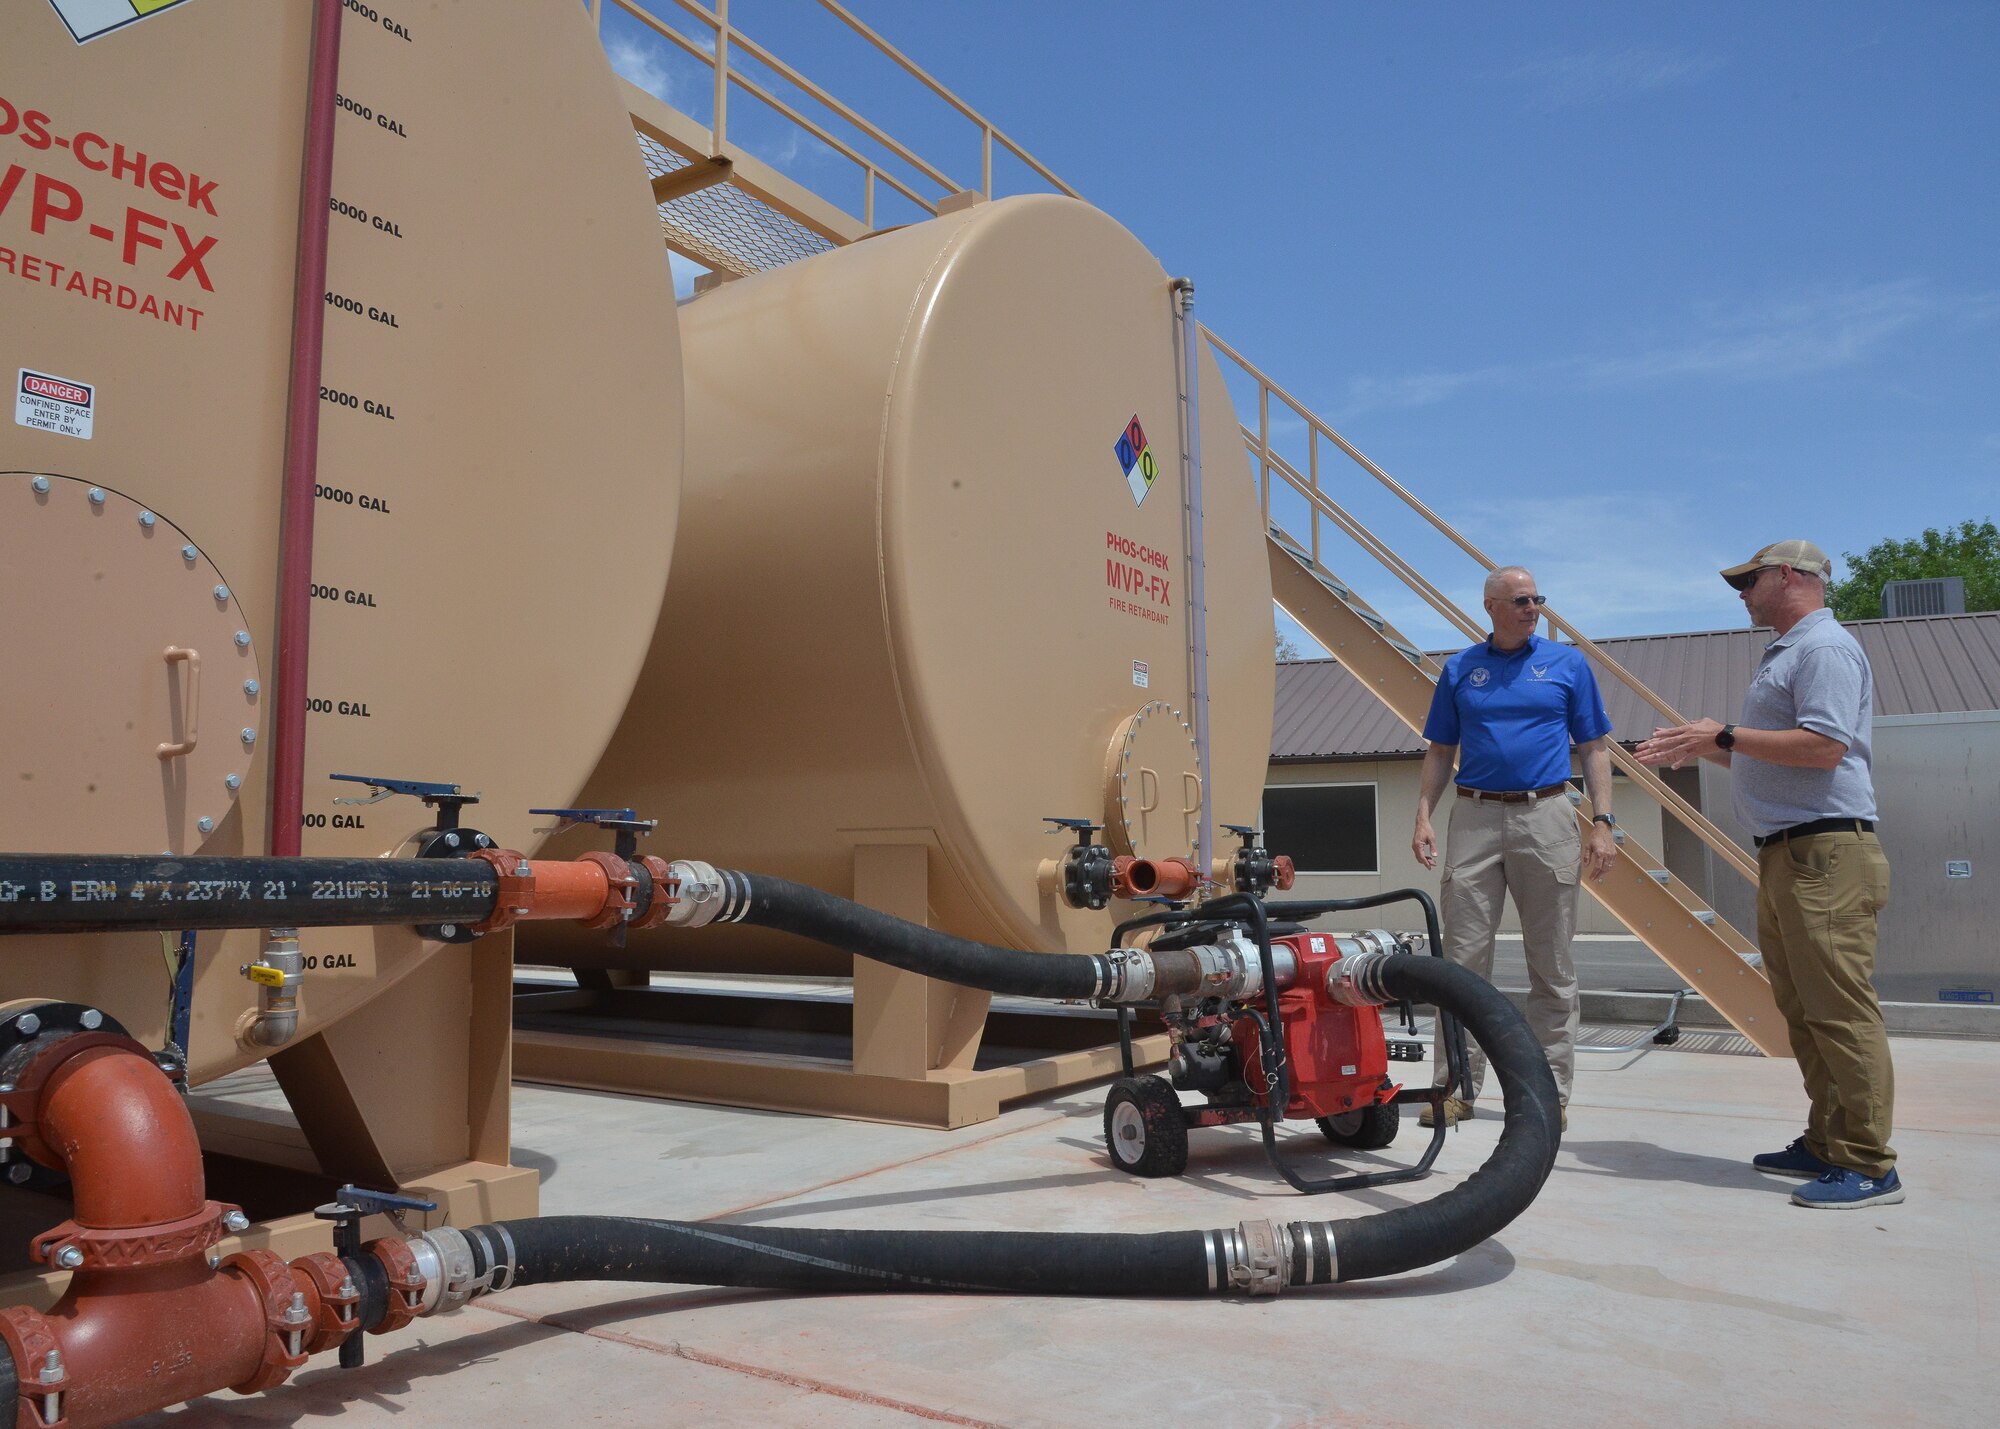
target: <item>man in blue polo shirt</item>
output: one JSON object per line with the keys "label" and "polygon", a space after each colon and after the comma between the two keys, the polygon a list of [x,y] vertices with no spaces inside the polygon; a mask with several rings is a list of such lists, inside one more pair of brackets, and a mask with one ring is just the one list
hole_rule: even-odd
{"label": "man in blue polo shirt", "polygon": [[[1530,979],[1527,1018],[1545,1048],[1565,1112],[1572,1086],[1579,1001],[1570,950],[1581,873],[1600,880],[1615,859],[1608,718],[1592,671],[1579,652],[1536,635],[1544,600],[1530,571],[1514,565],[1496,570],[1486,580],[1483,604],[1494,631],[1488,638],[1446,661],[1425,726],[1427,749],[1411,847],[1425,868],[1438,866],[1432,815],[1459,763],[1439,898],[1445,953],[1454,961],[1489,979],[1504,898],[1511,893],[1520,921]],[[1577,744],[1594,817],[1586,846],[1568,796],[1571,742]],[[1469,1117],[1485,1073],[1485,1061],[1474,1049],[1466,1098],[1447,1098],[1447,1123]],[[1434,1084],[1447,1083],[1440,1047]]]}

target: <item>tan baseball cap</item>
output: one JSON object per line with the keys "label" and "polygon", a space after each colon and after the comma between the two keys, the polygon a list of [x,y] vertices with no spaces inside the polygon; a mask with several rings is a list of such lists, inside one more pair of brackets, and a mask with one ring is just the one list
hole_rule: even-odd
{"label": "tan baseball cap", "polygon": [[1741,579],[1764,567],[1789,566],[1796,571],[1825,578],[1831,567],[1830,558],[1821,548],[1805,540],[1785,540],[1768,545],[1760,550],[1748,561],[1720,572],[1723,579],[1739,589]]}

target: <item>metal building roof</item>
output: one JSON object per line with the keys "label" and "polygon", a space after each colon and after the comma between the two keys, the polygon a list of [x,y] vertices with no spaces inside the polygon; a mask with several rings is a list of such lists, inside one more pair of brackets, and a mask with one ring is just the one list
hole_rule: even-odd
{"label": "metal building roof", "polygon": [[[2000,709],[2000,611],[1973,614],[1860,621],[1847,624],[1868,655],[1875,677],[1874,714],[1884,716]],[[1420,754],[1425,745],[1333,659],[1279,663],[1272,747],[1273,760],[1364,758]],[[1596,643],[1609,656],[1686,716],[1729,719],[1740,710],[1742,697],[1771,632],[1763,628],[1606,639]],[[1644,738],[1662,721],[1652,708],[1600,669],[1597,674],[1618,739],[1629,744]]]}

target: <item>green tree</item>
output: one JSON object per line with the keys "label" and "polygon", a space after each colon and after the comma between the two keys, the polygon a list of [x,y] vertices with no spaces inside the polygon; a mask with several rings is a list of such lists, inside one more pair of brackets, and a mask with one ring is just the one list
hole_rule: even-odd
{"label": "green tree", "polygon": [[1847,577],[1828,585],[1828,603],[1841,621],[1882,616],[1882,586],[1891,581],[1958,575],[1964,581],[1967,612],[2000,609],[2000,528],[1991,520],[1968,520],[1942,532],[1932,527],[1913,539],[1885,538],[1863,554],[1843,553]]}

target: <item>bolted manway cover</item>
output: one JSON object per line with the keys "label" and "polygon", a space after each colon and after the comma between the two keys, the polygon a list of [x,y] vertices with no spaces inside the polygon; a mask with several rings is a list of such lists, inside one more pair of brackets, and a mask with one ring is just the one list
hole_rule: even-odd
{"label": "bolted manway cover", "polygon": [[[1168,274],[1130,233],[1088,204],[1040,195],[985,204],[709,291],[681,309],[689,378],[690,457],[683,529],[660,632],[631,710],[585,797],[659,813],[678,853],[848,893],[857,847],[911,843],[927,849],[931,920],[959,935],[1042,949],[1100,948],[1131,904],[1096,913],[1063,908],[1037,885],[1037,865],[1067,848],[1045,817],[1104,819],[1117,801],[1115,743],[1146,708],[1147,853],[1189,854],[1199,794],[1187,735],[1189,553],[1184,531],[1178,335]],[[1212,356],[1201,371],[1213,721],[1212,820],[1256,822],[1271,728],[1273,620],[1259,507],[1235,415]],[[636,940],[631,960],[663,966],[837,966],[804,946],[734,927]],[[529,955],[619,961],[599,945],[542,931]]]}
{"label": "bolted manway cover", "polygon": [[[346,7],[343,23],[326,291],[294,295],[313,5],[262,0],[187,0],[162,8],[18,0],[0,12],[0,372],[9,389],[0,457],[1,546],[8,616],[0,626],[0,846],[11,850],[260,853],[266,850],[279,536],[294,306],[324,317],[303,843],[306,854],[373,856],[393,849],[432,816],[408,798],[361,808],[333,804],[332,772],[454,783],[483,796],[466,820],[516,848],[534,842],[528,807],[569,802],[605,747],[649,642],[675,539],[682,455],[680,356],[668,266],[629,125],[585,7],[542,3]],[[153,1041],[166,1007],[155,935],[119,940],[62,940],[62,958],[16,940],[0,945],[0,988],[91,999]],[[303,1037],[391,986],[427,955],[411,930],[309,933]],[[191,1054],[198,1080],[242,1062],[231,1027],[255,992],[234,970],[255,957],[255,935],[206,935]],[[194,722],[197,749],[161,759]],[[94,516],[81,493],[94,486],[113,494]],[[111,7],[131,11],[115,29],[96,24]]]}

